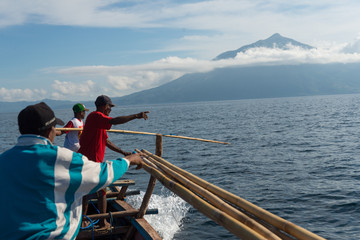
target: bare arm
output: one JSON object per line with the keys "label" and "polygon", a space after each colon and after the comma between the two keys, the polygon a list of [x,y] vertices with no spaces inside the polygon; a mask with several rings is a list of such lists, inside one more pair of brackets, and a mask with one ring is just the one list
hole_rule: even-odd
{"label": "bare arm", "polygon": [[106,145],[107,147],[112,150],[119,153],[123,154],[125,156],[131,155],[131,153],[130,152],[126,152],[122,150],[122,149],[118,147],[113,143],[109,140],[107,138]]}
{"label": "bare arm", "polygon": [[130,121],[135,119],[139,119],[144,118],[142,119],[147,120],[148,118],[147,113],[148,115],[149,111],[144,111],[146,112],[140,112],[140,113],[127,116],[120,116],[113,118],[110,120],[110,124],[115,125],[119,124],[123,124]]}
{"label": "bare arm", "polygon": [[140,169],[142,166],[143,161],[142,163],[141,153],[134,153],[136,154],[132,154],[128,156],[126,156],[126,158],[130,163],[130,165],[137,165],[136,169]]}

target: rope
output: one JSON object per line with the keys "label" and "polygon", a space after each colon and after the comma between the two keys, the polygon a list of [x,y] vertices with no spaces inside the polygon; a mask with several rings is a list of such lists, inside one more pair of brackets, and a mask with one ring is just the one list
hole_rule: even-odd
{"label": "rope", "polygon": [[111,234],[110,237],[111,235],[110,239],[112,239],[113,233],[113,216],[111,211],[109,211],[110,219],[110,232]]}
{"label": "rope", "polygon": [[[99,220],[98,218],[96,221],[91,220],[88,216],[84,215],[84,217],[88,219],[90,222],[90,223],[88,226],[84,227],[80,227],[81,230],[85,230],[90,228],[91,226],[92,230],[93,231],[95,224],[96,224],[100,221]],[[90,202],[95,209],[96,209],[97,213],[100,213],[99,209],[97,208],[93,202],[93,201],[90,200],[89,202]]]}
{"label": "rope", "polygon": [[88,229],[91,225],[92,240],[93,240],[95,239],[94,234],[94,226],[95,224],[92,220],[92,219],[85,215],[83,216],[88,219],[90,222],[90,223],[87,227],[83,228],[81,227],[82,230]]}

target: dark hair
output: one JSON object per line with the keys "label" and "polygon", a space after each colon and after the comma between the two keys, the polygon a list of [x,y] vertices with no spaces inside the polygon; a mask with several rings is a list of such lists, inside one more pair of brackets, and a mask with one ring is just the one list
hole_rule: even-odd
{"label": "dark hair", "polygon": [[97,107],[104,106],[108,104],[112,107],[116,106],[114,105],[109,97],[105,95],[101,95],[99,96],[98,96],[95,102],[95,106]]}

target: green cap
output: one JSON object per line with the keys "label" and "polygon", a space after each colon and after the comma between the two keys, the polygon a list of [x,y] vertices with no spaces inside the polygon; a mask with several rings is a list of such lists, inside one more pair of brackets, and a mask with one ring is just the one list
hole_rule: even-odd
{"label": "green cap", "polygon": [[84,105],[80,103],[78,103],[74,105],[73,108],[74,113],[85,111],[89,111],[89,109],[86,109]]}

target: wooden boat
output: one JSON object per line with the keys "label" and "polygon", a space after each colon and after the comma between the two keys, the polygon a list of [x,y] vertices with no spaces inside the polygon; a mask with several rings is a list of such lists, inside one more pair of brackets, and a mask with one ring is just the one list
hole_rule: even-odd
{"label": "wooden boat", "polygon": [[[162,145],[163,137],[174,137],[202,141],[226,144],[230,143],[203,139],[178,136],[120,130],[108,130],[112,132],[139,134],[156,135],[156,149],[154,154],[146,150],[136,150],[142,152],[145,157],[143,166],[144,170],[150,174],[149,182],[140,208],[136,209],[129,205],[125,200],[127,195],[133,193],[127,191],[128,187],[134,184],[134,180],[122,180],[115,182],[107,193],[108,203],[108,213],[104,214],[93,214],[86,217],[92,219],[107,218],[112,223],[112,227],[108,229],[99,229],[93,228],[80,231],[77,239],[93,239],[97,238],[106,239],[162,239],[159,235],[144,218],[145,213],[156,213],[156,210],[147,210],[149,201],[157,181],[187,202],[200,212],[241,239],[250,239],[258,240],[262,239],[285,240],[323,240],[325,239],[305,229],[267,211],[249,202],[244,199],[208,182],[168,162],[162,158]],[[57,130],[80,130],[78,129],[68,129],[60,128]]]}
{"label": "wooden boat", "polygon": [[[139,191],[133,191],[131,192],[127,191],[128,187],[135,184],[134,180],[125,179],[127,180],[119,180],[115,182],[109,187],[107,192],[108,208],[106,214],[101,214],[95,211],[96,209],[95,203],[92,209],[92,214],[89,215],[85,218],[92,219],[95,223],[96,219],[107,218],[111,226],[110,228],[102,229],[91,223],[86,227],[80,230],[77,239],[95,239],[99,238],[104,239],[162,239],[159,235],[143,217],[144,214],[157,214],[157,210],[150,210],[143,212],[139,209],[135,209],[125,201],[126,197],[133,194],[139,194]],[[96,199],[94,199],[93,202],[96,203]],[[88,212],[91,212],[90,208]]]}

